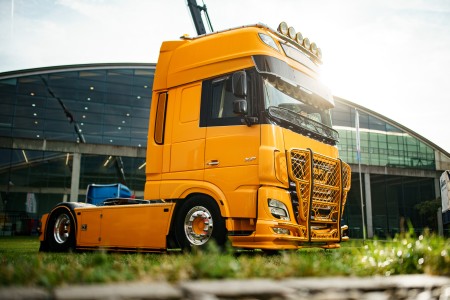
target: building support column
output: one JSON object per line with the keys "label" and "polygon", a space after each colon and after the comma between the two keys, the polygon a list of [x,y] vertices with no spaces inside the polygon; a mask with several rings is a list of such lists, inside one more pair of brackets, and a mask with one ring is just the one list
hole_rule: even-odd
{"label": "building support column", "polygon": [[80,179],[81,159],[81,153],[73,153],[72,167],[71,186],[70,198],[70,202],[78,202],[79,186]]}
{"label": "building support column", "polygon": [[366,214],[367,230],[367,234],[368,238],[373,238],[373,224],[372,211],[371,190],[370,173],[364,173],[365,194],[366,204],[365,202]]}
{"label": "building support column", "polygon": [[434,178],[435,188],[435,198],[441,197],[441,193],[440,180],[440,175],[436,175],[435,180]]}
{"label": "building support column", "polygon": [[[442,236],[444,235],[444,231],[442,213],[442,207],[440,207],[437,212],[437,217],[438,235]],[[442,197],[441,192],[440,179],[440,175],[436,175],[434,182],[435,184],[435,198]]]}
{"label": "building support column", "polygon": [[442,215],[442,209],[440,208],[439,207],[436,213],[437,215],[438,231],[438,235],[440,236],[444,236],[443,220]]}

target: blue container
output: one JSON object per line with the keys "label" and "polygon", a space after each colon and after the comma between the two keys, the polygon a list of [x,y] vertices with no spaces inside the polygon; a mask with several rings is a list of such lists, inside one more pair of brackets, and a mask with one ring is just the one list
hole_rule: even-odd
{"label": "blue container", "polygon": [[101,204],[104,200],[112,198],[130,198],[132,194],[129,188],[122,184],[118,183],[116,184],[92,184],[88,185],[87,189],[86,198],[86,202],[92,204],[97,205]]}

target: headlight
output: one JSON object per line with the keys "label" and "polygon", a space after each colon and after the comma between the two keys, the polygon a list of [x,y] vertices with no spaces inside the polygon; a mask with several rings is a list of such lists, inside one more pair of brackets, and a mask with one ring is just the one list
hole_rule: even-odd
{"label": "headlight", "polygon": [[286,220],[290,220],[288,210],[285,204],[278,200],[268,198],[268,204],[269,210],[274,217],[278,219]]}
{"label": "headlight", "polygon": [[288,229],[276,227],[273,227],[272,230],[277,234],[285,234],[289,235],[290,233],[290,231]]}

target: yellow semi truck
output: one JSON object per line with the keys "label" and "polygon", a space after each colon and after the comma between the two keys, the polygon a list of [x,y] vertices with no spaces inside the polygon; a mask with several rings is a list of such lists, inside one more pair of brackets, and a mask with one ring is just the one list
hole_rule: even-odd
{"label": "yellow semi truck", "polygon": [[193,37],[183,36],[180,40],[163,42],[156,68],[149,122],[144,200],[119,198],[107,200],[100,206],[83,203],[60,203],[49,213],[42,217],[40,230],[41,250],[64,251],[71,249],[98,249],[136,251],[164,251],[169,248],[181,248],[202,247],[212,240],[221,246],[229,240],[234,247],[266,250],[295,249],[305,246],[332,248],[338,247],[341,241],[348,239],[344,234],[346,227],[341,221],[351,180],[350,166],[338,159],[338,133],[332,128],[330,112],[334,105],[332,94],[318,79],[322,53],[316,45],[282,21],[276,31],[263,24],[250,25]]}

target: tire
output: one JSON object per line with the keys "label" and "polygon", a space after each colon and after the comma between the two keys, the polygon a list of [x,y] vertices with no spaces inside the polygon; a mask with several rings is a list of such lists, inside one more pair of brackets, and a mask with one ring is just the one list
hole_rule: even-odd
{"label": "tire", "polygon": [[220,248],[224,246],[227,240],[225,221],[221,216],[219,208],[216,203],[212,199],[202,196],[194,196],[183,203],[177,215],[175,226],[175,235],[179,245],[184,251],[189,251],[193,248],[203,248],[213,240]]}
{"label": "tire", "polygon": [[48,222],[46,239],[47,239],[48,250],[52,252],[66,252],[74,250],[76,245],[75,236],[76,234],[74,218],[68,209],[62,207],[55,210],[51,215]]}
{"label": "tire", "polygon": [[283,253],[282,250],[278,250],[266,249],[262,249],[263,254],[266,256],[274,256],[281,255]]}
{"label": "tire", "polygon": [[40,243],[39,252],[47,252],[49,251],[47,241],[41,241]]}

